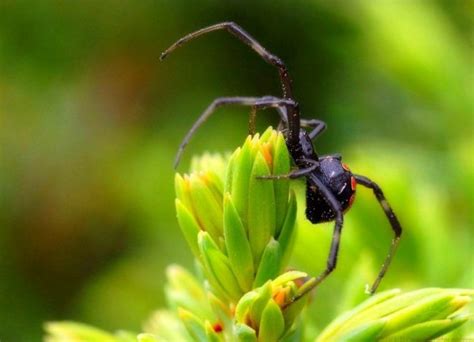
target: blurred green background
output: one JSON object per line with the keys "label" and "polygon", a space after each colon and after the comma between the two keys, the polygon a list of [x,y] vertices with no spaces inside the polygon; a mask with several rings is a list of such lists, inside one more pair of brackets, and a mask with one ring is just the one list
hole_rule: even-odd
{"label": "blurred green background", "polygon": [[[473,2],[440,0],[324,1],[136,1],[5,1],[0,1],[0,339],[4,341],[39,341],[44,320],[74,319],[112,330],[123,328],[139,331],[141,323],[152,310],[164,305],[162,289],[166,264],[179,263],[192,267],[192,259],[175,220],[172,161],[179,142],[197,116],[216,97],[234,95],[280,95],[277,73],[246,47],[226,33],[215,33],[190,44],[161,64],[158,60],[159,53],[177,38],[193,30],[225,20],[234,20],[285,61],[294,80],[294,91],[305,117],[326,120],[329,130],[315,143],[320,154],[341,152],[352,169],[379,182],[405,228],[400,250],[380,289],[399,287],[407,290],[427,286],[474,287],[472,249],[474,164],[473,159]],[[316,292],[309,316],[318,330],[338,313],[364,297],[364,284],[372,282],[389,246],[391,231],[370,191],[361,189],[353,209],[347,215],[338,269]],[[244,109],[223,109],[202,128],[187,151],[180,171],[184,171],[193,152],[234,150],[246,136],[248,112]],[[332,228],[326,225],[312,226],[302,219],[294,266],[315,274],[323,269]],[[259,129],[277,122],[275,113],[259,114]]]}

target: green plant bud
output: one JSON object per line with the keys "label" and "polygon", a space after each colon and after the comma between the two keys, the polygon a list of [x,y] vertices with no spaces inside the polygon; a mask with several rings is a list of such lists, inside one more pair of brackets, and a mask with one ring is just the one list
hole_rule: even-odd
{"label": "green plant bud", "polygon": [[245,227],[247,226],[248,219],[247,214],[248,209],[249,187],[249,183],[254,159],[251,144],[252,138],[249,136],[242,147],[237,149],[231,157],[231,162],[229,166],[228,176],[231,175],[226,181],[225,191],[232,194],[233,201]]}
{"label": "green plant bud", "polygon": [[189,272],[185,269],[177,265],[172,265],[167,268],[167,284],[165,287],[165,291],[168,301],[170,307],[175,310],[180,307],[185,309],[203,318],[213,321],[215,317],[208,302],[208,297],[198,280]]}
{"label": "green plant bud", "polygon": [[130,335],[122,334],[122,337],[119,337],[94,327],[84,324],[64,321],[66,322],[50,322],[45,324],[45,329],[48,335],[44,338],[46,342],[63,342],[67,341],[72,342],[81,342],[85,341],[92,342],[126,342],[130,341]]}
{"label": "green plant bud", "polygon": [[377,305],[379,303],[385,301],[396,296],[401,293],[401,289],[394,289],[381,292],[376,294],[370,297],[356,307],[351,310],[344,313],[339,316],[328,325],[325,329],[327,333],[326,338],[333,334],[343,329],[345,325],[350,324],[351,318],[357,317],[361,317],[366,310]]}
{"label": "green plant bud", "polygon": [[262,313],[262,314],[258,339],[259,342],[266,342],[277,341],[283,334],[285,330],[285,323],[281,309],[272,299],[267,304]]}
{"label": "green plant bud", "polygon": [[168,310],[159,310],[154,312],[144,325],[144,332],[153,334],[160,341],[189,341],[191,338],[188,333],[179,317],[178,318],[177,312],[172,312]]}
{"label": "green plant bud", "polygon": [[[286,214],[288,205],[289,181],[288,179],[281,179],[274,182],[274,187],[276,210],[276,228],[275,237],[279,236],[283,226],[283,224],[287,216]],[[291,163],[285,140],[282,134],[277,134],[273,130],[276,141],[272,144],[273,148],[273,165],[272,174],[277,175],[289,174]],[[292,226],[294,228],[294,220]]]}
{"label": "green plant bud", "polygon": [[297,292],[300,282],[306,278],[307,274],[303,272],[294,271],[290,271],[278,277],[274,280],[267,281],[264,285],[245,294],[237,304],[235,312],[235,324],[243,324],[249,326],[252,330],[256,332],[258,341],[275,341],[281,338],[293,329],[295,318],[301,313],[306,301],[302,299],[292,303],[292,301]]}
{"label": "green plant bud", "polygon": [[458,300],[454,300],[454,295],[445,290],[443,292],[426,297],[411,305],[405,308],[401,309],[386,317],[387,323],[384,328],[383,334],[387,335],[391,332],[401,330],[415,324],[431,320],[440,318],[441,315],[447,316],[456,311],[470,301],[465,299],[461,305]]}
{"label": "green plant bud", "polygon": [[202,341],[206,341],[206,329],[204,323],[200,318],[188,311],[183,309],[178,309],[178,314],[186,329],[189,334],[193,339],[193,340],[197,342]]}
{"label": "green plant bud", "polygon": [[[228,155],[223,156],[218,153],[205,153],[198,157],[193,157],[191,161],[191,166],[190,168],[191,172],[202,172],[209,173],[216,176],[220,180],[220,184],[223,188],[223,181],[229,157]],[[222,187],[221,194],[223,191]]]}
{"label": "green plant bud", "polygon": [[203,261],[203,265],[206,270],[206,274],[210,275],[215,281],[218,286],[226,296],[229,301],[236,303],[243,293],[239,286],[236,278],[232,271],[232,270],[229,260],[225,254],[221,251],[208,233],[201,231],[198,237],[198,242]]}
{"label": "green plant bud", "polygon": [[250,307],[249,313],[248,320],[253,323],[256,329],[260,324],[261,317],[264,310],[269,300],[272,300],[272,285],[271,281],[269,281],[259,288],[253,291],[257,292],[258,296],[256,296]]}
{"label": "green plant bud", "polygon": [[179,199],[184,206],[185,206],[194,216],[192,203],[190,195],[190,187],[188,175],[184,177],[177,173],[175,176],[175,191],[177,199]]}
{"label": "green plant bud", "polygon": [[225,328],[232,325],[233,313],[230,308],[230,306],[225,303],[210,291],[208,291],[207,294],[209,303],[212,309],[212,310],[216,317],[216,322],[221,322]]}
{"label": "green plant bud", "polygon": [[277,132],[270,127],[269,127],[261,134],[260,139],[261,142],[269,142],[270,139],[275,138],[274,134]]}
{"label": "green plant bud", "polygon": [[238,303],[236,307],[234,316],[236,321],[239,322],[246,322],[247,318],[249,317],[249,313],[253,303],[254,303],[256,299],[260,296],[258,292],[254,290],[247,293],[243,296],[241,298]]}
{"label": "green plant bud", "polygon": [[228,254],[230,263],[241,288],[245,291],[249,291],[251,288],[254,275],[254,270],[252,254],[250,246],[245,229],[242,222],[232,201],[230,194],[226,193],[224,201],[224,235],[227,254]]}
{"label": "green plant bud", "polygon": [[396,290],[388,291],[374,296],[334,321],[322,332],[316,341],[341,340],[352,340],[366,336],[377,340],[393,336],[408,337],[412,333],[418,336],[426,336],[422,340],[440,336],[465,322],[464,317],[458,318],[450,316],[457,312],[469,302],[474,294],[474,290],[429,288],[406,293],[401,293]]}
{"label": "green plant bud", "polygon": [[280,231],[276,238],[278,241],[280,246],[281,254],[280,273],[287,264],[293,249],[293,246],[296,239],[296,225],[297,205],[295,192],[291,191],[290,194],[290,198],[287,206],[287,210],[285,218]]}
{"label": "green plant bud", "polygon": [[[191,214],[195,222],[201,230],[208,231],[217,242],[223,234],[222,211],[223,201],[223,195],[219,188],[222,188],[222,180],[209,170],[208,172],[193,173],[185,176],[176,175],[175,180],[175,187],[177,198],[180,202],[179,203],[187,209],[187,216]],[[181,227],[184,233],[191,233],[189,227]],[[177,205],[177,209],[180,209],[177,215],[182,214],[184,210]],[[185,236],[189,244],[190,237],[186,235]],[[179,215],[178,219],[183,219]],[[190,221],[188,218],[185,223]]]}
{"label": "green plant bud", "polygon": [[243,324],[236,324],[234,328],[234,334],[238,342],[257,342],[257,338],[255,330],[254,330],[247,325]]}
{"label": "green plant bud", "polygon": [[363,341],[377,341],[380,334],[385,325],[386,321],[382,319],[377,320],[365,323],[353,330],[351,330],[337,339],[338,342]]}
{"label": "green plant bud", "polygon": [[[235,304],[243,293],[250,291],[254,285],[258,286],[275,277],[283,270],[289,258],[295,238],[296,202],[295,195],[289,193],[289,183],[287,179],[274,180],[258,178],[274,173],[287,174],[290,170],[290,158],[283,135],[270,128],[261,135],[248,136],[242,147],[237,149],[229,158],[207,155],[193,160],[194,173],[188,176],[176,176],[175,184],[177,197],[176,206],[178,221],[185,237],[194,255],[203,263],[205,275],[209,277],[209,282],[218,297]],[[198,236],[204,231],[209,235],[211,243],[207,241],[199,241]],[[207,252],[203,244],[218,248],[221,253],[215,251]],[[229,161],[223,177],[225,161]],[[209,258],[210,253],[215,256]]]}
{"label": "green plant bud", "polygon": [[207,231],[215,241],[219,241],[219,239],[223,234],[223,206],[222,196],[218,201],[209,185],[208,179],[206,178],[204,174],[191,174],[189,177],[190,194],[195,215],[203,230]]}
{"label": "green plant bud", "polygon": [[264,284],[266,281],[277,277],[280,270],[281,260],[281,252],[279,243],[275,239],[271,238],[264,251],[260,263],[255,279],[253,287],[258,287]]}
{"label": "green plant bud", "polygon": [[265,176],[270,175],[270,169],[267,161],[261,153],[257,153],[251,174],[249,184],[248,215],[248,236],[254,259],[254,265],[258,266],[263,251],[276,230],[276,213],[274,191],[273,182],[268,180],[257,179],[258,176]]}
{"label": "green plant bud", "polygon": [[459,316],[442,320],[438,320],[426,322],[414,325],[408,328],[388,336],[380,341],[407,340],[418,340],[422,341],[431,340],[441,336],[452,330],[453,330],[468,321],[470,317],[466,315],[462,315],[464,316]]}
{"label": "green plant bud", "polygon": [[197,259],[200,255],[197,238],[198,234],[201,229],[199,225],[195,219],[193,215],[183,203],[180,199],[176,199],[175,202],[176,209],[178,222],[185,239],[190,247],[192,252]]}

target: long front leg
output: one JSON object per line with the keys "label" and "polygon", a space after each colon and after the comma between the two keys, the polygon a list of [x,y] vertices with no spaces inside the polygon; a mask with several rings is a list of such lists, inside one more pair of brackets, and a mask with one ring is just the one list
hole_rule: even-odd
{"label": "long front leg", "polygon": [[395,252],[399,244],[400,239],[402,232],[402,228],[396,216],[391,207],[387,201],[380,187],[374,182],[368,178],[364,176],[358,175],[353,175],[357,183],[366,187],[372,189],[374,194],[382,208],[390,224],[394,234],[389,251],[376,279],[371,287],[368,291],[371,295],[375,292],[386,272],[393,258]]}
{"label": "long front leg", "polygon": [[[173,51],[185,43],[209,32],[220,30],[225,30],[250,47],[268,63],[274,66],[278,69],[284,99],[293,101],[292,88],[292,81],[290,77],[286,66],[282,60],[268,51],[254,38],[242,28],[234,22],[223,22],[198,30],[183,37],[173,44],[161,54],[160,59],[163,60]],[[299,140],[300,122],[299,111],[298,106],[287,107],[287,122],[289,129],[287,140],[293,145],[297,145]]]}
{"label": "long front leg", "polygon": [[168,54],[169,54],[185,43],[209,32],[220,30],[225,30],[250,47],[268,63],[274,66],[278,69],[283,91],[283,98],[292,99],[292,88],[291,84],[292,82],[287,69],[284,63],[280,58],[266,50],[261,44],[241,27],[233,22],[224,22],[200,29],[181,38],[172,45],[161,54],[160,59],[162,60],[166,58]]}
{"label": "long front leg", "polygon": [[[225,105],[237,105],[255,107],[256,109],[271,108],[275,108],[279,109],[284,108],[297,108],[297,104],[293,101],[288,99],[284,99],[268,96],[263,97],[224,97],[215,99],[201,115],[193,125],[184,138],[179,148],[175,158],[174,167],[176,168],[186,147],[190,140],[197,130],[215,111],[218,108]],[[280,114],[284,111],[281,110],[277,110]]]}

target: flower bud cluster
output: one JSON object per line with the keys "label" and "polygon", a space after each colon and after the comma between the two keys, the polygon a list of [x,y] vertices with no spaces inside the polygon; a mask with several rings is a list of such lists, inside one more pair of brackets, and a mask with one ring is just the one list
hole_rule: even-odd
{"label": "flower bud cluster", "polygon": [[427,341],[443,335],[463,324],[469,319],[469,315],[459,313],[460,309],[469,303],[474,294],[474,290],[457,289],[425,288],[420,290],[403,293],[397,289],[386,291],[373,296],[355,308],[336,319],[318,336],[316,342],[335,341],[405,341],[412,340]]}
{"label": "flower bud cluster", "polygon": [[259,136],[248,137],[244,144],[231,155],[224,174],[219,157],[213,161],[206,155],[207,162],[197,161],[193,163],[198,170],[189,175],[177,175],[175,183],[177,196],[176,203],[178,221],[185,237],[193,253],[200,262],[214,294],[226,302],[235,304],[245,293],[264,284],[268,280],[276,278],[286,266],[295,237],[296,202],[294,194],[290,192],[288,179],[273,180],[261,178],[266,176],[288,174],[290,170],[290,159],[282,133],[269,129]]}

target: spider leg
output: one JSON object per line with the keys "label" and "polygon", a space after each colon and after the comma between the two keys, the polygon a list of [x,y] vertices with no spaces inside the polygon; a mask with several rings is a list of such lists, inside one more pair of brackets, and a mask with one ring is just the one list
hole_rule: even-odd
{"label": "spider leg", "polygon": [[308,135],[312,141],[314,139],[326,129],[326,123],[320,120],[314,119],[302,119],[300,120],[302,128],[303,127],[307,127],[312,128],[312,130]]}
{"label": "spider leg", "polygon": [[[273,108],[296,108],[297,104],[293,101],[289,99],[283,99],[270,96],[263,97],[224,97],[215,99],[207,108],[196,121],[186,135],[180,145],[175,158],[174,167],[176,168],[178,165],[185,148],[196,131],[215,111],[218,108],[225,105],[238,105],[255,107],[256,109]],[[277,111],[281,114],[283,111]],[[282,118],[282,120],[286,118]]]}
{"label": "spider leg", "polygon": [[353,175],[357,183],[366,187],[372,189],[374,194],[381,206],[389,222],[394,233],[394,237],[392,240],[390,248],[388,253],[376,279],[373,284],[369,290],[369,293],[372,294],[375,292],[386,272],[392,260],[394,254],[399,244],[400,239],[402,232],[402,228],[396,216],[391,207],[387,201],[380,187],[374,182],[366,177],[359,175]]}
{"label": "spider leg", "polygon": [[[283,132],[288,130],[284,128],[286,124],[288,126],[287,108],[284,106],[280,106],[275,108],[280,116],[280,120],[277,127],[277,130]],[[250,135],[254,135],[256,130],[255,124],[256,122],[256,113],[258,108],[256,106],[252,106],[249,118],[248,129]]]}
{"label": "spider leg", "polygon": [[343,226],[343,213],[339,203],[333,194],[319,178],[313,173],[306,176],[317,186],[318,190],[322,193],[336,215],[334,229],[328,257],[326,269],[315,278],[311,278],[304,286],[304,290],[294,297],[286,306],[288,306],[297,301],[320,284],[335,268],[337,263],[338,251],[339,253],[340,238]]}
{"label": "spider leg", "polygon": [[[220,30],[225,30],[247,45],[251,48],[268,63],[278,69],[283,95],[284,99],[293,100],[292,89],[292,81],[290,77],[286,66],[282,60],[268,51],[254,38],[238,25],[233,22],[224,22],[207,27],[206,27],[191,33],[181,38],[173,44],[161,54],[160,59],[163,60],[173,51],[185,43],[209,32]],[[287,107],[287,118],[286,122],[289,129],[287,140],[290,145],[295,146],[298,144],[299,140],[300,122],[298,105]]]}
{"label": "spider leg", "polygon": [[303,168],[299,168],[295,170],[294,170],[287,174],[277,175],[271,175],[257,176],[256,179],[271,180],[290,179],[294,179],[306,176],[312,172],[319,166],[319,162],[317,161],[312,160],[308,159],[304,159],[305,164],[311,164],[308,166]]}
{"label": "spider leg", "polygon": [[248,131],[249,135],[254,136],[256,131],[256,123],[257,107],[255,106],[251,106],[251,108],[248,123]]}
{"label": "spider leg", "polygon": [[225,30],[250,47],[268,63],[274,66],[278,69],[283,91],[283,98],[293,98],[291,85],[292,81],[289,75],[287,68],[282,60],[268,51],[254,38],[241,27],[233,22],[224,22],[200,29],[181,38],[173,44],[161,54],[160,59],[162,60],[166,58],[168,54],[169,54],[185,43],[209,32],[220,30]]}

